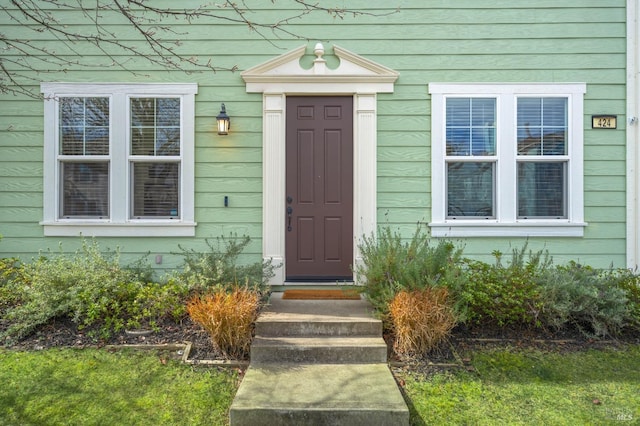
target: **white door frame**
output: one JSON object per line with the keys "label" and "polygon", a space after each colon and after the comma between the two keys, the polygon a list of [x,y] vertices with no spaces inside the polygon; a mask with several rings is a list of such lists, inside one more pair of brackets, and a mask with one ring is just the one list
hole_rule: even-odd
{"label": "white door frame", "polygon": [[354,97],[353,141],[354,145],[354,206],[353,210],[354,240],[354,261],[357,265],[361,259],[358,246],[361,237],[375,232],[377,223],[376,188],[377,170],[376,166],[377,130],[377,93],[391,93],[399,73],[370,61],[334,45],[334,54],[340,59],[340,65],[334,70],[327,67],[324,58],[324,48],[319,42],[314,49],[315,59],[311,69],[303,69],[299,62],[307,48],[303,46],[241,73],[246,85],[246,91],[252,93],[263,93],[263,259],[272,259],[274,264],[282,264],[270,282],[271,286],[285,284],[285,173],[286,95],[338,95]]}

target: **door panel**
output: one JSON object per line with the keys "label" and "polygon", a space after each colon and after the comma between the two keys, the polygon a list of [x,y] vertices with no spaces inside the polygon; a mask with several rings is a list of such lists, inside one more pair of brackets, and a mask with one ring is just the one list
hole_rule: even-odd
{"label": "door panel", "polygon": [[286,162],[287,223],[286,240],[286,280],[331,280],[352,278],[351,266],[353,262],[353,131],[352,127],[353,101],[352,97],[288,97],[287,103]]}

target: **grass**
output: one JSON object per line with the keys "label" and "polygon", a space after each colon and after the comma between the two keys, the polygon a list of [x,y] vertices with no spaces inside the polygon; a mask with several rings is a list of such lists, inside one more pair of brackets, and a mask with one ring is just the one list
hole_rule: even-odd
{"label": "grass", "polygon": [[[148,425],[173,425],[178,424],[201,425],[227,425],[229,408],[237,386],[237,376],[233,373],[184,365],[162,353],[123,350],[112,352],[102,349],[52,349],[34,352],[0,351],[0,424],[39,425]],[[545,424],[556,425],[602,425],[638,424],[640,417],[640,345],[619,349],[595,350],[566,354],[508,350],[486,350],[470,354],[472,369],[438,373],[428,378],[405,372],[405,391],[408,397],[413,425],[493,425],[497,424],[514,425]]]}
{"label": "grass", "polygon": [[237,380],[234,374],[213,369],[196,369],[168,358],[168,354],[130,351],[111,352],[98,349],[54,349],[35,352],[0,351],[0,424],[23,425],[196,425],[228,425],[228,409],[235,393]]}
{"label": "grass", "polygon": [[463,424],[486,425],[502,424],[511,425],[545,424],[556,425],[577,425],[639,424],[640,418],[640,346],[631,346],[624,350],[603,350],[566,354],[525,351],[494,350],[474,353],[471,358],[472,371],[466,370],[439,373],[428,378],[407,375],[405,390],[409,398],[413,425]]}

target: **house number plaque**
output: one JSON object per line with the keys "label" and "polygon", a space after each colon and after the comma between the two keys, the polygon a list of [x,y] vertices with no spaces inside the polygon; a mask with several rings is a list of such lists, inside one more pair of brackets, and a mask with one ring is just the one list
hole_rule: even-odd
{"label": "house number plaque", "polygon": [[617,129],[617,115],[592,115],[592,128],[609,129]]}

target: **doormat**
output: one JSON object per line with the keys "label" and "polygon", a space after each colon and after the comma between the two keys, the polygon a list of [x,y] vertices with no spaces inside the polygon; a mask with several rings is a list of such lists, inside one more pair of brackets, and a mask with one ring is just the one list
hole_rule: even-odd
{"label": "doormat", "polygon": [[360,293],[356,290],[324,290],[302,289],[285,290],[282,298],[292,300],[360,300]]}

